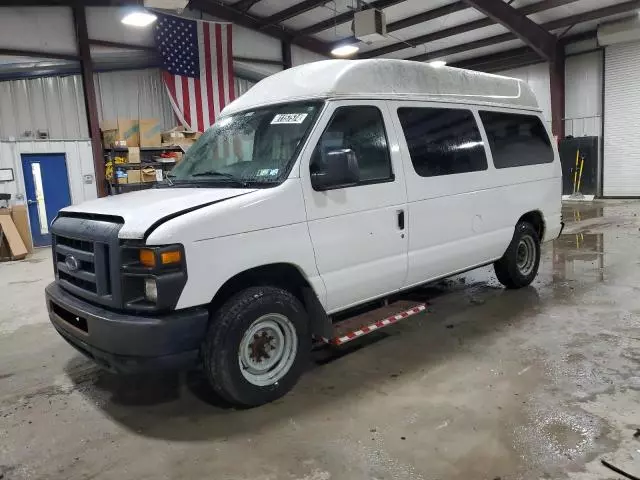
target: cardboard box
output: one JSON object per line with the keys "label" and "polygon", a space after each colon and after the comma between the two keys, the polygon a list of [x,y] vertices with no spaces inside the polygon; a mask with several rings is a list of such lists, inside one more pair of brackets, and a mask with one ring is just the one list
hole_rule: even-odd
{"label": "cardboard box", "polygon": [[12,260],[19,260],[23,259],[27,256],[28,252],[13,221],[9,215],[0,215],[0,228],[3,234],[3,242],[10,252],[10,256]]}
{"label": "cardboard box", "polygon": [[115,147],[118,139],[118,132],[117,128],[113,129],[102,130],[101,134],[102,138],[103,148],[111,148]]}
{"label": "cardboard box", "polygon": [[184,127],[175,127],[167,131],[161,132],[161,141],[163,144],[167,144],[171,145],[174,142],[185,138],[184,133]]}
{"label": "cardboard box", "polygon": [[34,249],[28,216],[27,205],[14,205],[11,210],[11,217],[29,254],[33,253]]}
{"label": "cardboard box", "polygon": [[149,182],[155,182],[156,180],[156,171],[154,168],[150,167],[146,167],[141,170],[141,180],[146,183]]}
{"label": "cardboard box", "polygon": [[140,147],[129,147],[128,150],[128,155],[127,162],[130,163],[141,163],[140,151]]}
{"label": "cardboard box", "polygon": [[140,119],[139,123],[140,135],[140,147],[160,147],[162,143],[160,120],[154,118],[152,119]]}
{"label": "cardboard box", "polygon": [[128,172],[128,183],[132,184],[141,183],[141,171],[137,169],[129,169]]}
{"label": "cardboard box", "polygon": [[117,121],[104,121],[101,126],[101,129],[103,133],[103,143],[105,148],[112,148],[116,146],[139,147],[140,145],[140,125],[138,119],[132,119],[118,118]]}
{"label": "cardboard box", "polygon": [[118,118],[118,132],[119,140],[126,141],[127,147],[140,147],[140,126],[138,120],[130,119]]}

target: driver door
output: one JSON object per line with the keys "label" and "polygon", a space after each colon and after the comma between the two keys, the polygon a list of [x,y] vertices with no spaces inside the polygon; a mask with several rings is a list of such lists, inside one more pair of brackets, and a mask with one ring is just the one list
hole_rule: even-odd
{"label": "driver door", "polygon": [[[319,125],[312,137],[301,163],[301,177],[305,200],[309,230],[316,257],[317,267],[327,289],[326,310],[330,313],[397,291],[403,286],[407,272],[407,252],[408,240],[406,220],[406,194],[401,159],[395,133],[386,104],[381,101],[344,101],[330,103]],[[359,169],[359,181],[352,185],[319,190],[312,185],[311,172],[316,173],[330,159],[332,151],[351,150],[355,155]]]}

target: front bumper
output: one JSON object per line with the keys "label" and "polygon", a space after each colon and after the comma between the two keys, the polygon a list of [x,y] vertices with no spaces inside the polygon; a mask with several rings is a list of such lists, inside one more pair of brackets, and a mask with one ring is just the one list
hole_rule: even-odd
{"label": "front bumper", "polygon": [[206,308],[200,307],[178,311],[163,315],[152,316],[130,315],[110,311],[81,300],[62,289],[54,282],[47,286],[45,293],[50,320],[61,336],[82,353],[106,369],[117,372],[126,373],[164,369],[185,368],[194,365],[198,358],[200,346],[206,333],[209,314]]}

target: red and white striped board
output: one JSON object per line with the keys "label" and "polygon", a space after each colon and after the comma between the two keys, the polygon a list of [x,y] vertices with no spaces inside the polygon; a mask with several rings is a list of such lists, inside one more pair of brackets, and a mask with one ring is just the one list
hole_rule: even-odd
{"label": "red and white striped board", "polygon": [[427,306],[426,304],[420,304],[408,309],[392,315],[375,322],[361,326],[357,329],[342,333],[332,339],[322,338],[321,340],[325,343],[336,346],[342,345],[372,332],[383,328],[420,313],[426,310]]}

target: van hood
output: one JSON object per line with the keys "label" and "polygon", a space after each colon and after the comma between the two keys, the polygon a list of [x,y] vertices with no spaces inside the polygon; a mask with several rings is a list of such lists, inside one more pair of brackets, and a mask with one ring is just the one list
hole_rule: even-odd
{"label": "van hood", "polygon": [[218,188],[167,188],[143,190],[89,201],[62,209],[60,213],[81,213],[121,217],[124,221],[124,225],[118,234],[121,239],[139,239],[144,237],[147,230],[164,219],[229,199],[256,191],[256,189]]}

